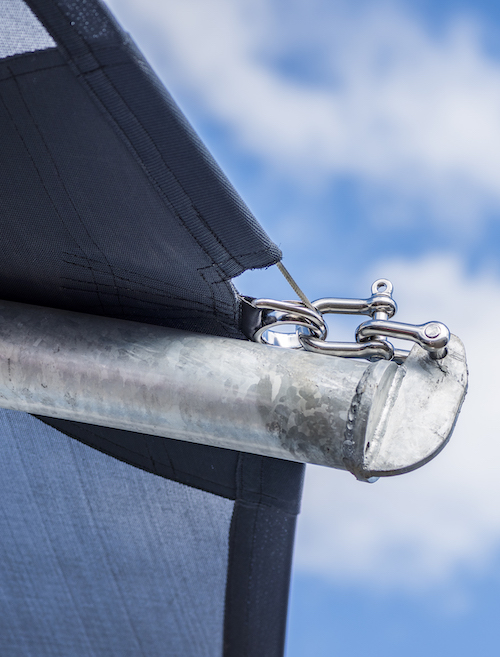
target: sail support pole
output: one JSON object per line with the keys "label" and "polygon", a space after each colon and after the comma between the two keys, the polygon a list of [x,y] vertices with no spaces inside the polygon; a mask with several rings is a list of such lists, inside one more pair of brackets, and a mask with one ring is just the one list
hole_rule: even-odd
{"label": "sail support pole", "polygon": [[452,335],[446,357],[437,361],[416,344],[403,365],[381,360],[373,363],[290,350],[231,339],[202,335],[152,325],[2,301],[0,305],[0,407],[77,421],[349,470],[360,479],[398,474],[415,469],[435,456],[449,439],[464,397],[467,384],[467,367],[462,342]]}

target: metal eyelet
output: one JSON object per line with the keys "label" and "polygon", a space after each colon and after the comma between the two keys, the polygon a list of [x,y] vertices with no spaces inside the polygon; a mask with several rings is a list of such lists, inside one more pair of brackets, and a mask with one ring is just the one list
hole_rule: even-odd
{"label": "metal eyelet", "polygon": [[[300,339],[300,335],[309,335],[324,341],[327,335],[327,328],[321,313],[317,312],[306,307],[301,301],[279,301],[268,299],[255,299],[250,302],[254,307],[262,311],[260,325],[251,338],[256,342],[292,349],[300,349],[302,345]],[[287,333],[277,330],[277,329],[286,326],[294,326],[296,331]]]}

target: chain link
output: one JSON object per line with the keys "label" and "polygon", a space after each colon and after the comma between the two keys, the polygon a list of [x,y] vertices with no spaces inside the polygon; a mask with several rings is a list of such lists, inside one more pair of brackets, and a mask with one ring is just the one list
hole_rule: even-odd
{"label": "chain link", "polygon": [[[255,341],[286,348],[300,348],[317,353],[347,358],[364,358],[370,360],[393,360],[399,363],[403,363],[409,352],[394,348],[387,338],[413,341],[420,345],[435,359],[442,359],[446,354],[446,347],[450,338],[450,331],[443,323],[434,321],[419,325],[390,321],[397,311],[397,305],[392,297],[393,285],[388,279],[379,279],[372,284],[370,297],[366,299],[323,298],[312,302],[311,307],[300,301],[279,301],[268,299],[246,299],[256,310],[260,311],[260,321],[250,337]],[[355,342],[335,342],[326,340],[328,331],[323,316],[327,314],[369,315],[370,320],[364,322],[356,329]],[[284,327],[294,327],[294,332],[283,332]]]}

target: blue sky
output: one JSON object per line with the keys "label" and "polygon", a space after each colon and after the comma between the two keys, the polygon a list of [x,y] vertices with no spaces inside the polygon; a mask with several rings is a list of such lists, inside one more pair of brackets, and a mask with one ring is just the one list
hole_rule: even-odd
{"label": "blue sky", "polygon": [[[496,620],[500,606],[500,500],[497,373],[500,360],[492,329],[500,321],[500,4],[491,2],[413,0],[407,2],[308,0],[108,0],[111,8],[139,45],[260,222],[284,251],[284,262],[309,296],[367,296],[374,279],[387,276],[393,281],[401,321],[420,323],[433,319],[445,321],[466,345],[471,373],[470,390],[453,439],[438,458],[420,471],[367,486],[343,472],[308,467],[302,513],[299,523],[292,590],[287,657],[371,654],[377,656],[497,655]],[[289,299],[288,287],[275,269],[246,274],[235,282],[242,293]],[[350,339],[356,322],[331,322],[334,336]]]}

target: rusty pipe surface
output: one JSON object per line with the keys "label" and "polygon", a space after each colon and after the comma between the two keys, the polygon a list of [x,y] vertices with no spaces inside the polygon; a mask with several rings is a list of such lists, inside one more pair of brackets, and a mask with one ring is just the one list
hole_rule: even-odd
{"label": "rusty pipe surface", "polygon": [[[404,366],[385,361],[374,363],[325,356],[121,320],[0,301],[0,406],[5,408],[271,456],[350,470],[360,479],[409,471],[430,459],[448,440],[465,393],[467,376],[463,347],[457,338],[452,337],[448,356],[440,361],[431,360],[426,352],[416,345]],[[424,408],[427,403],[430,412],[427,433]],[[398,422],[409,425],[403,432]],[[406,440],[408,450],[400,445]]]}

